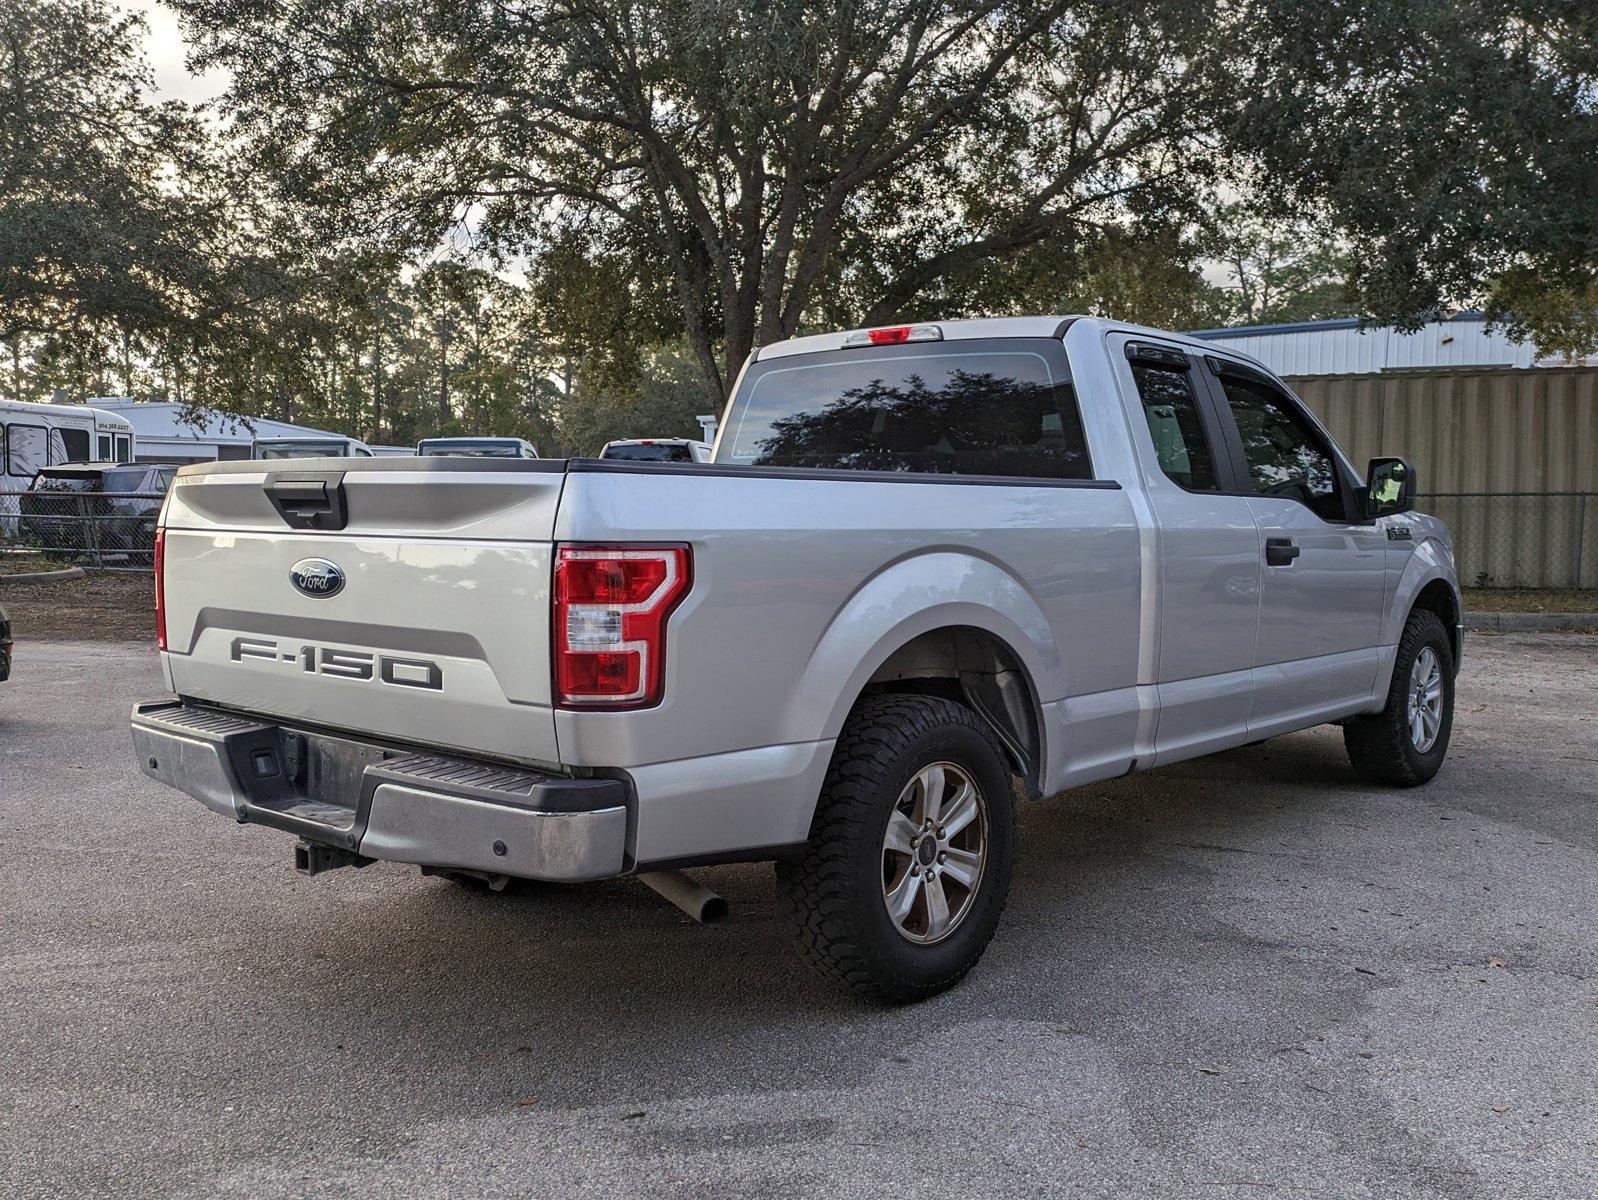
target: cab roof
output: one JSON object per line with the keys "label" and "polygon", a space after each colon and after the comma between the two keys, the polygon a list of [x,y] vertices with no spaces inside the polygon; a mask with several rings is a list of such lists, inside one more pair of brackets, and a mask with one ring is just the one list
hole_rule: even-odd
{"label": "cab roof", "polygon": [[[912,323],[917,326],[933,325],[940,329],[944,342],[985,338],[1063,338],[1069,328],[1080,325],[1094,328],[1102,333],[1115,332],[1161,338],[1210,354],[1218,354],[1257,365],[1256,359],[1220,345],[1188,335],[1105,318],[1080,315],[1040,315],[1035,316],[919,321]],[[842,330],[799,337],[759,347],[751,357],[750,362],[764,362],[776,358],[843,349],[848,336],[864,330]]]}

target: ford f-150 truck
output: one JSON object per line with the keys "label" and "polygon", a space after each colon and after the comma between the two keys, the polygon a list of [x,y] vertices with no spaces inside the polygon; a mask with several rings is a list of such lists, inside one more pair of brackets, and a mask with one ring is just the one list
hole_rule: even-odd
{"label": "ford f-150 truck", "polygon": [[160,657],[172,696],[136,707],[132,733],[142,769],[228,818],[296,835],[296,864],[307,873],[387,859],[461,877],[574,881],[635,873],[683,899],[685,866],[771,859],[800,952],[827,976],[872,998],[913,1000],[953,984],[978,960],[1005,906],[1016,845],[1014,802],[1326,723],[1340,723],[1357,774],[1405,786],[1430,780],[1447,752],[1462,605],[1445,526],[1412,510],[1415,474],[1402,458],[1373,459],[1362,478],[1305,406],[1259,363],[1210,343],[1098,318],[951,321],[804,337],[759,348],[737,379],[710,463],[432,458],[224,462],[183,468],[165,506],[156,553]]}

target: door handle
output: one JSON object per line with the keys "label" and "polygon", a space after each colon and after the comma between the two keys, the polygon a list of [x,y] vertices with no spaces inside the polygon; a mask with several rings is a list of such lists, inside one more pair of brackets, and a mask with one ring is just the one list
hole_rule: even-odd
{"label": "door handle", "polygon": [[1290,538],[1267,538],[1265,544],[1265,558],[1268,566],[1289,566],[1302,552]]}

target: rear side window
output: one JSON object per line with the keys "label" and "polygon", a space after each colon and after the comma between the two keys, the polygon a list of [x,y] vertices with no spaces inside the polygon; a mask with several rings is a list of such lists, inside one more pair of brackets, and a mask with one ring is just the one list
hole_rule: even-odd
{"label": "rear side window", "polygon": [[1218,487],[1212,450],[1207,439],[1190,380],[1190,372],[1147,362],[1133,361],[1132,369],[1160,467],[1165,475],[1180,486],[1189,490],[1214,490]]}
{"label": "rear side window", "polygon": [[826,352],[752,364],[732,405],[717,462],[749,465],[1077,479],[1092,477],[1092,467],[1062,345],[1050,339],[989,339]]}
{"label": "rear side window", "polygon": [[85,430],[63,429],[59,431],[64,447],[65,461],[78,462],[90,460],[90,433]]}
{"label": "rear side window", "polygon": [[50,464],[49,451],[49,430],[43,426],[14,423],[7,426],[6,469],[9,475],[31,478],[36,471]]}

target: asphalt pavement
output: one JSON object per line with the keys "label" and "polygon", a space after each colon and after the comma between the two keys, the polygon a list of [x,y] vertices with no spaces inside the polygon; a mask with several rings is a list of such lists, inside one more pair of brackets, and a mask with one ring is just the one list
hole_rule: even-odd
{"label": "asphalt pavement", "polygon": [[23,643],[0,714],[0,1194],[27,1196],[827,1196],[1317,1197],[1580,1200],[1598,1195],[1598,637],[1514,636],[1471,638],[1449,764],[1432,786],[1406,791],[1364,788],[1351,777],[1337,729],[1317,730],[1024,806],[1010,909],[986,958],[959,989],[915,1008],[870,1008],[812,978],[788,950],[768,866],[700,872],[733,906],[727,926],[701,929],[632,880],[493,896],[387,863],[308,879],[293,874],[289,835],[231,824],[136,773],[126,728],[130,704],[162,692],[153,650],[127,644]]}

